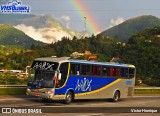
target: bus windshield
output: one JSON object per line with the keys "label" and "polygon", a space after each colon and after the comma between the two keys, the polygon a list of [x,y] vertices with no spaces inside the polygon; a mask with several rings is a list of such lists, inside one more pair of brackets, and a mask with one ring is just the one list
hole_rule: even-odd
{"label": "bus windshield", "polygon": [[40,88],[52,88],[56,85],[55,84],[56,71],[51,71],[43,70],[31,69],[30,71],[28,85],[30,85]]}

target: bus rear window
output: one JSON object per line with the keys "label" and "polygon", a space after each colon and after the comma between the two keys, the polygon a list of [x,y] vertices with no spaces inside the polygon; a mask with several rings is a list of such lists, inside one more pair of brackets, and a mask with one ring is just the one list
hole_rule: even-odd
{"label": "bus rear window", "polygon": [[121,77],[124,78],[133,78],[134,77],[134,73],[135,69],[133,68],[121,68],[120,73],[121,71]]}
{"label": "bus rear window", "polygon": [[126,78],[128,77],[128,68],[121,68],[120,73],[121,71],[121,77]]}
{"label": "bus rear window", "polygon": [[133,78],[134,76],[134,68],[129,68],[129,78]]}

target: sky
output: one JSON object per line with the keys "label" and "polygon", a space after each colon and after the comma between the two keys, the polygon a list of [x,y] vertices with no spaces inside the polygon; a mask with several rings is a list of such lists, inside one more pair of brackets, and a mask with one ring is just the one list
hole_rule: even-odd
{"label": "sky", "polygon": [[86,31],[93,33],[98,33],[103,31],[109,28],[119,24],[125,21],[125,20],[139,16],[146,15],[152,15],[158,17],[160,17],[160,0],[21,0],[23,5],[24,4],[30,6],[31,10],[30,14],[43,15],[51,15],[57,20],[67,27],[77,31],[84,31],[86,26]]}

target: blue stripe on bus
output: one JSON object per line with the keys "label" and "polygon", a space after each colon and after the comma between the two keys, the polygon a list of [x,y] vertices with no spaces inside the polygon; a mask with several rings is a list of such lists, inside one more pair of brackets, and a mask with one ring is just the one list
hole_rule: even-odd
{"label": "blue stripe on bus", "polygon": [[113,77],[111,78],[112,77],[108,78],[110,77],[105,78],[101,77],[94,77],[78,76],[69,76],[68,80],[66,84],[66,86],[63,86],[65,87],[59,89],[55,89],[55,94],[66,94],[66,90],[70,89],[68,88],[73,88],[73,90],[75,94],[82,93],[90,92],[96,90],[97,90],[105,86],[106,86],[111,83],[115,81],[116,80],[118,79]]}

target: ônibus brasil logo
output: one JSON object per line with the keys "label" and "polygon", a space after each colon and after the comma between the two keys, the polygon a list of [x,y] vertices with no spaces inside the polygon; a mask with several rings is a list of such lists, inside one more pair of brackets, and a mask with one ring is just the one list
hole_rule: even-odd
{"label": "\u00f4nibus brasil logo", "polygon": [[30,11],[30,7],[26,5],[22,5],[22,2],[16,0],[12,0],[9,2],[7,3],[9,4],[3,5],[2,4],[0,9],[2,13],[29,13]]}

